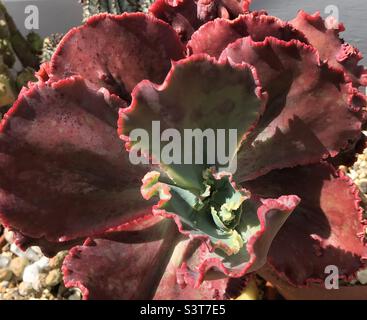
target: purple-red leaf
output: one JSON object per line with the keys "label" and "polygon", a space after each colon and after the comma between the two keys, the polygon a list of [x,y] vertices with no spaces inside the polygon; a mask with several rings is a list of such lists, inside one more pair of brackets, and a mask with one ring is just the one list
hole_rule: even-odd
{"label": "purple-red leaf", "polygon": [[130,93],[137,83],[144,79],[148,79],[154,82],[162,82],[171,66],[171,60],[177,60],[183,58],[183,47],[173,29],[165,23],[153,17],[140,13],[126,13],[118,16],[114,15],[102,14],[90,18],[83,26],[73,29],[63,38],[51,60],[51,77],[53,81],[73,75],[80,75],[87,81],[88,85],[98,90],[102,87],[107,88],[110,92],[118,95],[128,101]]}
{"label": "purple-red leaf", "polygon": [[57,241],[57,242],[48,241],[45,237],[37,238],[33,238],[25,235],[15,230],[12,230],[14,234],[14,242],[21,250],[26,251],[29,247],[34,246],[38,246],[41,250],[44,255],[48,257],[54,257],[58,252],[70,249],[77,245],[82,245],[86,238],[82,238],[61,242]]}
{"label": "purple-red leaf", "polygon": [[237,181],[249,180],[273,170],[318,162],[322,159],[335,156],[341,151],[353,145],[360,139],[362,124],[365,120],[365,113],[362,107],[366,105],[365,97],[349,83],[346,83],[343,73],[330,68],[319,61],[317,51],[310,46],[295,40],[287,42],[270,37],[261,42],[255,42],[249,37],[238,40],[230,45],[223,51],[220,60],[224,61],[228,60],[236,64],[243,62],[248,63],[256,68],[260,83],[269,96],[268,103],[264,114],[256,127],[243,144],[238,154],[238,169],[236,173]]}
{"label": "purple-red leaf", "polygon": [[113,231],[100,238],[87,240],[84,245],[73,248],[64,262],[63,270],[66,287],[77,286],[82,290],[84,299],[149,299],[153,298],[163,273],[178,240],[179,234],[173,221],[159,217],[148,216],[144,219],[132,222],[119,231]]}
{"label": "purple-red leaf", "polygon": [[362,58],[361,52],[356,48],[340,39],[339,34],[345,30],[343,25],[330,16],[326,21],[322,19],[319,12],[312,15],[310,15],[303,11],[300,11],[295,19],[290,22],[293,26],[305,34],[311,45],[317,49],[322,60],[326,60],[330,66],[338,70],[345,72],[349,80],[353,82],[357,86],[361,85],[366,86],[367,84],[367,70],[361,65],[357,65]]}
{"label": "purple-red leaf", "polygon": [[226,19],[232,19],[245,12],[248,11],[250,2],[249,0],[244,0],[240,1],[234,0],[176,0],[156,0],[149,9],[150,13],[160,19],[169,23],[175,30],[182,40],[183,42],[187,42],[190,38],[194,31],[207,22],[219,17]]}
{"label": "purple-red leaf", "polygon": [[237,297],[245,286],[247,281],[243,278],[229,278],[213,270],[207,274],[203,282],[197,285],[196,280],[197,273],[188,269],[188,264],[191,266],[198,266],[202,261],[200,241],[196,240],[182,240],[176,247],[172,255],[171,259],[163,276],[154,298],[159,300],[164,299],[173,299],[182,300],[186,299],[195,300],[220,300]]}
{"label": "purple-red leaf", "polygon": [[141,198],[139,189],[144,172],[141,167],[131,165],[128,157],[116,133],[117,113],[109,103],[110,95],[90,89],[81,78],[77,77],[46,85],[43,81],[34,85],[28,90],[23,90],[15,104],[5,116],[0,129],[0,218],[4,224],[32,238],[44,238],[49,241],[65,241],[101,232],[108,228],[125,222],[138,215],[150,212],[150,204]]}
{"label": "purple-red leaf", "polygon": [[308,42],[303,35],[303,34],[294,29],[291,25],[275,17],[266,15],[262,12],[255,12],[243,15],[232,21],[224,19],[217,19],[202,26],[198,31],[193,34],[191,39],[187,45],[188,49],[191,54],[206,53],[218,59],[223,50],[231,43],[237,40],[237,39],[249,36],[255,41],[262,41],[267,37],[271,36],[286,41],[296,39],[306,43]]}
{"label": "purple-red leaf", "polygon": [[235,289],[241,286],[242,279],[232,280],[228,278],[224,278],[212,281],[206,281],[198,288],[188,285],[181,281],[179,266],[192,255],[190,240],[182,240],[173,221],[159,217],[149,216],[130,223],[93,240],[89,239],[84,245],[73,248],[65,260],[63,268],[65,283],[67,287],[78,287],[82,290],[84,299],[140,299],[177,300],[181,299],[190,300],[223,299],[237,293]]}
{"label": "purple-red leaf", "polygon": [[286,193],[293,193],[301,197],[301,202],[276,236],[269,251],[268,262],[274,267],[276,271],[295,285],[304,285],[310,282],[318,282],[324,280],[329,273],[325,273],[325,267],[332,265],[337,266],[340,277],[345,278],[351,276],[364,265],[363,259],[367,258],[367,248],[365,244],[365,225],[358,189],[348,177],[336,172],[330,165],[324,164],[315,165],[274,171],[253,181],[246,183],[246,187],[252,191],[264,197],[274,197]]}

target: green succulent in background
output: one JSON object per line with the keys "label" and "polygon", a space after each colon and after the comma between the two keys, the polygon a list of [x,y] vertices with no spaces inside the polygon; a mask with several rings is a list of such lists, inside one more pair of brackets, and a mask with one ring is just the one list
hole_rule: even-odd
{"label": "green succulent in background", "polygon": [[52,55],[56,49],[57,46],[61,40],[63,36],[63,34],[55,33],[57,34],[52,34],[44,39],[43,41],[43,45],[41,58],[41,62],[44,63],[51,60]]}
{"label": "green succulent in background", "polygon": [[10,105],[16,100],[18,92],[17,92],[15,84],[11,73],[7,65],[3,60],[3,56],[0,56],[0,107],[8,106]]}
{"label": "green succulent in background", "polygon": [[0,0],[0,105],[2,113],[6,112],[8,107],[15,101],[21,88],[31,81],[35,80],[34,71],[39,68],[40,60],[39,55],[42,49],[42,40],[40,36],[33,32],[24,37],[17,28],[12,18],[8,13],[4,4]]}
{"label": "green succulent in background", "polygon": [[153,3],[153,0],[79,0],[83,7],[83,21],[96,14],[103,13],[120,14],[124,12],[134,12],[139,11],[146,12],[151,4]]}

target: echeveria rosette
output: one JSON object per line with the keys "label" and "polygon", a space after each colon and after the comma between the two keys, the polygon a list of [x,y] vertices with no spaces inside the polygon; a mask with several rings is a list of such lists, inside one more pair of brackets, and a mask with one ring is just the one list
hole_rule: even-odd
{"label": "echeveria rosette", "polygon": [[[167,235],[156,220],[152,222],[152,233],[146,231],[144,220],[156,219],[148,216],[152,202],[143,200],[139,192],[140,182],[145,169],[140,166],[131,166],[118,138],[114,132],[116,128],[116,107],[124,107],[129,100],[130,86],[144,78],[159,81],[165,73],[165,62],[181,57],[182,47],[172,28],[156,19],[140,14],[128,14],[120,16],[100,15],[91,19],[82,27],[72,30],[61,43],[50,64],[44,64],[38,74],[38,82],[23,90],[17,102],[4,118],[1,129],[2,173],[1,220],[4,224],[16,232],[17,243],[22,247],[37,244],[48,254],[80,244],[89,236],[82,246],[72,249],[64,267],[65,280],[68,285],[77,285],[84,290],[85,298],[95,298],[112,297],[124,299],[134,297],[151,297],[145,289],[139,293],[128,291],[122,293],[114,290],[96,293],[94,283],[85,281],[96,275],[95,271],[109,271],[115,267],[109,253],[116,253],[115,260],[119,265],[124,262],[132,267],[128,270],[141,270],[133,274],[120,272],[119,281],[127,282],[124,277],[132,276],[139,283],[143,280],[151,292],[163,298],[171,298],[179,293],[184,298],[227,298],[226,288],[232,280],[224,279],[212,282],[206,282],[197,290],[183,283],[177,285],[174,292],[168,293],[154,286],[154,279],[159,279],[167,266],[162,251],[169,257],[168,246],[163,250],[154,240],[160,236],[179,257],[181,251],[175,248],[175,242],[168,239],[175,234],[176,225]],[[145,53],[152,63],[160,64],[162,68],[153,67],[146,70],[139,64],[130,66],[128,75],[121,75],[109,66],[105,55],[96,53],[91,62],[80,48],[90,48],[89,37],[107,45],[106,40],[97,38],[109,27],[112,31],[108,40],[115,44],[129,36],[129,29],[125,26],[133,26],[139,31],[134,33],[134,39],[141,37],[144,41],[131,41],[134,48],[111,46],[117,50],[126,50],[130,59],[136,53],[142,60]],[[158,250],[151,260],[136,261],[138,267],[134,269],[136,251],[143,250],[139,243],[144,243],[153,252]],[[170,42],[153,53],[145,45],[145,38],[155,42],[159,36]],[[107,258],[91,268],[89,254],[94,247],[98,256]],[[170,269],[171,275],[166,281],[172,282],[177,268],[185,260],[181,257]],[[260,100],[254,106],[260,109],[263,103],[255,93],[256,85],[252,80],[253,100]],[[252,69],[244,65],[245,83],[252,77]],[[153,261],[157,262],[157,274],[147,272]],[[278,212],[285,219],[293,208],[283,208],[285,212]],[[79,250],[87,255],[86,259],[78,259]],[[249,125],[259,115],[256,109],[254,117],[247,120]],[[262,230],[253,237],[253,241],[264,235]],[[142,48],[136,48],[137,43],[141,43]],[[122,253],[116,254],[117,249],[122,249]],[[267,253],[261,250],[262,257]],[[82,271],[78,274],[78,265]],[[137,220],[140,226],[135,227]],[[164,225],[171,221],[165,220]]]}
{"label": "echeveria rosette", "polygon": [[[88,20],[84,26],[72,30],[64,37],[50,63],[43,64],[37,75],[38,81],[22,91],[18,100],[2,121],[0,137],[0,218],[5,225],[15,231],[17,244],[23,248],[38,244],[49,254],[72,247],[63,267],[66,286],[79,286],[87,299],[222,299],[236,296],[245,284],[243,276],[262,267],[269,256],[267,266],[283,281],[296,287],[323,280],[322,268],[327,264],[340,265],[342,278],[348,279],[365,264],[365,221],[357,189],[349,179],[320,161],[334,159],[343,152],[353,150],[360,138],[365,119],[365,97],[357,91],[359,85],[365,83],[365,70],[358,65],[359,52],[340,41],[338,28],[323,27],[321,17],[302,14],[289,24],[262,12],[247,13],[249,1],[159,1],[152,6],[150,15],[136,13],[117,16],[102,14]],[[234,149],[239,158],[237,174],[218,173],[219,164],[187,165],[133,166],[118,137],[128,140],[129,132],[136,127],[150,129],[152,120],[160,121],[163,128],[190,129],[225,128],[238,130],[238,144]],[[297,259],[304,251],[310,260]],[[118,115],[120,129],[116,135]],[[333,45],[324,47],[325,40]],[[131,153],[133,144],[127,141]],[[155,205],[157,195],[161,200]]]}
{"label": "echeveria rosette", "polygon": [[[161,159],[160,168],[164,174],[154,171],[147,174],[143,180],[142,193],[147,200],[156,195],[161,199],[153,209],[153,213],[174,218],[181,232],[193,239],[202,239],[208,247],[208,254],[196,268],[200,273],[198,283],[202,282],[206,271],[215,266],[228,275],[239,277],[262,266],[272,239],[300,200],[294,196],[282,197],[276,200],[266,200],[260,205],[255,203],[246,190],[237,187],[229,174],[224,172],[217,173],[219,166],[215,164],[168,164]],[[162,130],[166,128],[176,128],[183,137],[185,129],[236,129],[238,145],[242,143],[261,115],[266,100],[259,87],[254,70],[245,64],[232,66],[228,63],[220,63],[205,55],[198,55],[176,62],[162,85],[158,85],[145,81],[138,85],[132,94],[132,102],[129,108],[120,110],[119,134],[126,142],[128,150],[132,153],[137,145],[141,153],[154,159],[158,155],[151,145],[146,145],[141,141],[133,141],[129,135],[135,129],[145,128],[152,135],[151,122],[160,120]],[[227,115],[225,119],[220,116],[224,111]],[[197,155],[195,150],[192,155],[195,161]],[[186,160],[182,154],[182,163]],[[236,154],[238,146],[233,149]]]}
{"label": "echeveria rosette", "polygon": [[[356,85],[344,69],[328,63],[312,45],[313,39],[308,39],[303,33],[292,26],[262,12],[242,16],[233,21],[218,19],[206,24],[193,34],[188,44],[188,54],[207,53],[223,63],[227,61],[236,66],[242,63],[247,63],[255,68],[259,81],[269,98],[264,114],[242,142],[239,152],[239,169],[234,176],[236,181],[250,180],[263,175],[272,170],[316,163],[325,159],[332,160],[342,151],[347,151],[361,138],[361,130],[365,120],[365,96],[356,90]],[[162,209],[173,212],[182,218],[180,214],[180,205],[175,206],[177,198],[176,187],[166,183],[158,182],[161,201],[155,209]],[[349,269],[343,269],[344,273],[349,275],[362,266],[361,253],[357,259],[360,263],[351,264]],[[283,192],[280,184],[277,196],[284,194],[296,194],[302,197],[303,193],[296,189]],[[359,219],[351,215],[351,223],[359,227],[359,235],[363,233],[364,228]],[[348,184],[338,184],[338,188],[346,192],[351,188]],[[359,242],[358,250],[364,251],[364,242]],[[320,209],[328,216],[330,207]],[[328,173],[327,167],[315,168]],[[352,200],[347,198],[345,204],[353,204]],[[261,194],[261,182],[256,191]],[[177,196],[187,201],[188,196]],[[323,107],[307,107],[321,104]],[[325,126],[325,122],[336,124]],[[221,269],[222,264],[218,264],[217,268]],[[356,208],[362,210],[357,203]]]}

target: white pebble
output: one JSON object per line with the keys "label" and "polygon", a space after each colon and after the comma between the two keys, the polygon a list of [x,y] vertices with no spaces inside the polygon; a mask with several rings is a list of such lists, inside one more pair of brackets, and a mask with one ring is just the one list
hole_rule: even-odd
{"label": "white pebble", "polygon": [[11,253],[12,252],[19,257],[26,257],[25,254],[25,252],[23,251],[14,244],[16,243],[12,243],[10,249]]}
{"label": "white pebble", "polygon": [[68,300],[81,300],[81,294],[78,292],[76,292],[72,294],[68,297]]}
{"label": "white pebble", "polygon": [[359,182],[359,184],[360,188],[363,193],[367,193],[367,179],[361,179]]}
{"label": "white pebble", "polygon": [[39,253],[34,250],[35,247],[30,247],[32,248],[28,248],[25,253],[26,258],[31,261],[38,261],[42,256],[43,255]]}
{"label": "white pebble", "polygon": [[36,262],[34,263],[42,270],[43,270],[47,268],[49,264],[49,258],[45,257],[43,257]]}
{"label": "white pebble", "polygon": [[24,271],[23,276],[23,281],[29,283],[33,284],[34,283],[37,281],[39,277],[40,269],[35,263],[32,264],[27,266]]}
{"label": "white pebble", "polygon": [[25,251],[23,251],[14,244],[16,243],[12,243],[10,249],[11,252],[20,257],[22,257],[26,258],[31,261],[38,261],[42,256],[43,255],[33,249],[34,247],[29,248]]}
{"label": "white pebble", "polygon": [[351,179],[354,180],[358,177],[358,173],[355,171],[351,169],[349,174],[348,174]]}
{"label": "white pebble", "polygon": [[11,260],[10,257],[4,256],[5,255],[0,255],[0,269],[3,268],[5,268],[9,266]]}
{"label": "white pebble", "polygon": [[47,268],[48,267],[49,259],[45,257],[42,257],[41,259],[26,267],[23,274],[23,281],[32,284],[33,289],[37,291],[41,290],[41,285],[40,276],[43,270]]}
{"label": "white pebble", "polygon": [[363,269],[365,270],[361,270],[357,272],[357,278],[362,285],[367,284],[367,269]]}

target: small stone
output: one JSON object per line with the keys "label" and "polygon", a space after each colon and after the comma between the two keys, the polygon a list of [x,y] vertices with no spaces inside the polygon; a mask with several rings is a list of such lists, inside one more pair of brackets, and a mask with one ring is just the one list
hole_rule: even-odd
{"label": "small stone", "polygon": [[21,278],[26,267],[29,263],[28,259],[21,257],[17,257],[11,261],[9,267],[9,268],[14,274],[17,278]]}
{"label": "small stone", "polygon": [[59,269],[54,269],[53,271],[52,269],[46,277],[45,282],[45,286],[49,287],[53,287],[57,285],[61,282],[62,278],[62,277],[61,273]]}
{"label": "small stone", "polygon": [[352,170],[350,170],[349,174],[348,174],[351,179],[354,180],[358,178],[358,173],[356,171]]}
{"label": "small stone", "polygon": [[9,252],[10,248],[10,244],[8,243],[6,244],[4,244],[6,245],[2,247],[1,250],[3,253]]}
{"label": "small stone", "polygon": [[22,296],[28,296],[34,292],[33,288],[31,283],[23,282],[21,282],[18,287],[19,294]]}
{"label": "small stone", "polygon": [[33,282],[33,287],[37,292],[41,292],[45,287],[45,280],[47,275],[43,273],[40,273],[38,278],[34,284]]}
{"label": "small stone", "polygon": [[13,275],[11,270],[5,268],[1,268],[3,269],[0,269],[0,282],[3,281],[10,281],[12,277],[12,275]]}
{"label": "small stone", "polygon": [[360,283],[364,285],[367,284],[367,269],[363,269],[357,272],[357,278]]}
{"label": "small stone", "polygon": [[24,271],[23,276],[23,281],[27,282],[32,283],[33,286],[35,290],[38,290],[40,287],[39,277],[42,272],[43,271],[47,269],[49,264],[49,259],[45,257],[42,257],[41,259],[34,263],[27,266]]}
{"label": "small stone", "polygon": [[45,257],[43,257],[35,263],[38,267],[39,269],[43,271],[43,270],[47,270],[49,265],[49,258]]}
{"label": "small stone", "polygon": [[13,294],[10,292],[6,292],[5,294],[4,292],[3,299],[6,300],[13,300]]}
{"label": "small stone", "polygon": [[34,249],[38,247],[31,247],[26,250],[25,253],[24,252],[26,258],[31,261],[35,261],[33,262],[40,260],[41,256],[42,258],[42,253],[41,253]]}
{"label": "small stone", "polygon": [[49,263],[49,267],[52,269],[60,268],[61,267],[64,260],[64,259],[68,253],[67,251],[63,251],[61,252],[60,252],[54,257],[50,259]]}
{"label": "small stone", "polygon": [[10,257],[7,256],[3,254],[1,254],[0,257],[0,268],[5,268],[9,266],[11,260]]}
{"label": "small stone", "polygon": [[14,240],[14,234],[13,232],[6,229],[4,230],[4,234],[6,241],[10,244],[12,244]]}
{"label": "small stone", "polygon": [[10,261],[13,255],[11,252],[7,251],[8,252],[4,252],[0,255],[2,256],[10,259]]}
{"label": "small stone", "polygon": [[41,248],[37,246],[33,246],[31,247],[30,247],[33,251],[37,253],[41,258],[43,255]]}
{"label": "small stone", "polygon": [[25,257],[25,252],[21,250],[21,249],[17,247],[15,243],[12,243],[10,247],[10,251],[16,255],[16,256],[21,257]]}
{"label": "small stone", "polygon": [[359,186],[362,192],[366,194],[367,192],[367,179],[361,179],[359,182]]}
{"label": "small stone", "polygon": [[82,296],[81,292],[78,290],[75,291],[75,292],[71,294],[68,298],[68,300],[81,300]]}
{"label": "small stone", "polygon": [[[0,283],[0,294],[2,294],[6,292],[10,282],[8,281],[3,281],[1,282]],[[1,301],[1,297],[0,299]]]}

